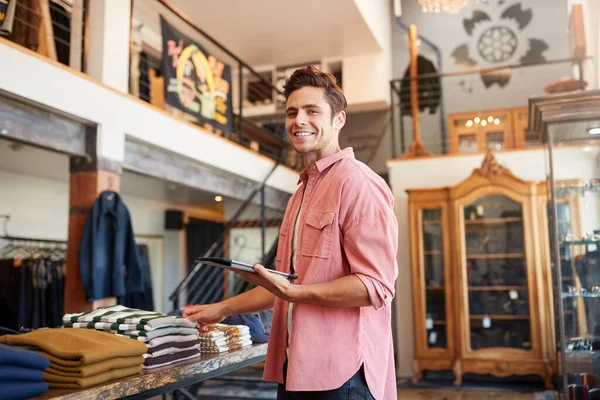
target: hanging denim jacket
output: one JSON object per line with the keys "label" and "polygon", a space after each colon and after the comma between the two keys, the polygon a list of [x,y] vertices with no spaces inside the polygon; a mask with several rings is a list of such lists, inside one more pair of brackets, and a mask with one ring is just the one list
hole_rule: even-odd
{"label": "hanging denim jacket", "polygon": [[104,298],[124,296],[128,294],[143,292],[143,280],[140,256],[137,249],[129,211],[117,193],[110,191],[103,191],[94,203],[92,209],[88,215],[79,248],[79,266],[82,284],[88,301],[92,301]]}

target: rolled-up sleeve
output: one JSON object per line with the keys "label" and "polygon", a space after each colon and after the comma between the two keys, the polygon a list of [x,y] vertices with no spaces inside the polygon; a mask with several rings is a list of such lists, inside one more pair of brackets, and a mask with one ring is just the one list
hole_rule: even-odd
{"label": "rolled-up sleeve", "polygon": [[357,276],[366,287],[373,307],[379,309],[390,304],[395,295],[395,289],[394,285],[398,275],[397,259],[396,259],[398,243],[398,229],[396,217],[391,208],[386,207],[379,209],[373,209],[362,215],[357,219],[348,224],[343,234],[344,251],[350,266],[351,273]]}

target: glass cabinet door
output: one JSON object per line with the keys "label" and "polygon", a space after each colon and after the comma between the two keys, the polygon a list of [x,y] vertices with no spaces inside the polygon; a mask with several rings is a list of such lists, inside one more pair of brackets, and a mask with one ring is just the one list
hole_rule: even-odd
{"label": "glass cabinet door", "polygon": [[490,348],[508,348],[531,350],[530,306],[528,296],[528,285],[523,226],[523,212],[521,204],[501,195],[492,194],[484,196],[463,207],[464,215],[463,225],[465,234],[465,243],[468,302],[468,331],[470,335],[470,349],[475,350]]}
{"label": "glass cabinet door", "polygon": [[421,214],[422,228],[421,226],[423,249],[423,267],[425,279],[425,302],[426,310],[425,326],[427,333],[427,348],[447,348],[446,311],[446,301],[444,267],[444,257],[442,219],[442,211],[439,207],[435,209],[422,209]]}

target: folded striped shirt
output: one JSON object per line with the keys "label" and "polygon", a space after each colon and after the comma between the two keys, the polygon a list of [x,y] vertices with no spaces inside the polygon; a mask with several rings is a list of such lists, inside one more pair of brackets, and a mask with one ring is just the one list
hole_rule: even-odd
{"label": "folded striped shirt", "polygon": [[142,367],[144,369],[149,369],[161,367],[169,365],[174,363],[192,359],[200,356],[200,351],[196,349],[192,350],[176,353],[168,354],[156,357],[146,358]]}
{"label": "folded striped shirt", "polygon": [[200,342],[197,340],[191,340],[193,341],[181,342],[171,342],[162,344],[148,349],[148,354],[157,354],[165,350],[169,350],[172,352],[176,352],[182,349],[188,349],[194,346],[200,346]]}
{"label": "folded striped shirt", "polygon": [[183,326],[179,325],[167,325],[167,324],[156,327],[149,326],[148,324],[124,324],[105,322],[68,322],[64,323],[64,328],[76,328],[93,329],[105,331],[121,331],[125,332],[138,330],[139,331],[150,331],[159,329],[170,328],[179,328]]}
{"label": "folded striped shirt", "polygon": [[156,347],[161,346],[165,344],[170,344],[182,342],[188,342],[193,341],[198,342],[198,335],[196,331],[192,334],[186,335],[168,335],[155,338],[146,343],[149,350]]}
{"label": "folded striped shirt", "polygon": [[141,325],[145,326],[144,330],[150,330],[163,325],[175,325],[193,328],[197,325],[190,321],[185,318],[177,316],[169,316],[165,314],[157,312],[128,308],[121,305],[114,305],[80,313],[66,314],[63,317],[63,323],[106,322],[116,324]]}
{"label": "folded striped shirt", "polygon": [[154,339],[170,335],[189,335],[196,332],[196,328],[187,328],[183,327],[173,328],[169,327],[167,328],[160,328],[150,331],[110,331],[110,333],[144,342],[148,342]]}
{"label": "folded striped shirt", "polygon": [[142,356],[146,359],[149,358],[154,358],[168,354],[173,354],[193,350],[200,350],[200,344],[196,342],[196,343],[187,346],[182,348],[176,347],[168,347],[158,350],[156,350],[151,353],[147,353]]}

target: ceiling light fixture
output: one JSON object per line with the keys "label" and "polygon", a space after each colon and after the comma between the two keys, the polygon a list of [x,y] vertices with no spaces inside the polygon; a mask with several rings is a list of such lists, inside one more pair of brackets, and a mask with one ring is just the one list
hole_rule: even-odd
{"label": "ceiling light fixture", "polygon": [[[469,0],[418,0],[418,4],[422,7],[423,12],[431,12],[438,13],[441,11],[443,11],[454,14],[459,12],[462,8],[468,5]],[[487,2],[487,0],[475,0],[475,4],[483,3]]]}
{"label": "ceiling light fixture", "polygon": [[588,131],[589,134],[594,135],[600,134],[600,127],[593,127],[595,128],[590,128]]}
{"label": "ceiling light fixture", "polygon": [[223,200],[222,196],[217,195],[215,198],[216,203],[217,202],[221,202]]}

